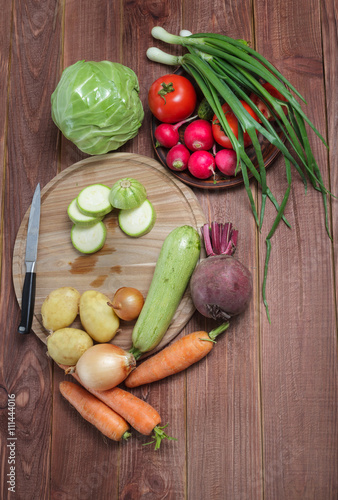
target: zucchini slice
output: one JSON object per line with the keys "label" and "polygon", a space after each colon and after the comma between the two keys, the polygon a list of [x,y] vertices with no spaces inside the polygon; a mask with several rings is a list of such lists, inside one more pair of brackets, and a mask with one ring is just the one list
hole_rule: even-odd
{"label": "zucchini slice", "polygon": [[93,184],[82,189],[77,197],[77,204],[79,209],[83,214],[94,217],[102,217],[112,211],[113,208],[109,200],[110,188],[102,184]]}
{"label": "zucchini slice", "polygon": [[83,227],[87,227],[92,225],[100,221],[102,217],[95,217],[86,215],[81,212],[78,207],[77,203],[77,199],[76,198],[72,200],[67,209],[67,213],[70,220],[75,224],[81,225]]}
{"label": "zucchini slice", "polygon": [[105,243],[106,237],[107,232],[104,223],[101,221],[97,223],[88,227],[84,227],[77,224],[74,224],[71,230],[71,240],[74,247],[80,252],[85,254],[89,254],[94,253],[101,249]]}
{"label": "zucchini slice", "polygon": [[129,236],[134,237],[139,237],[144,235],[148,233],[153,227],[155,223],[156,219],[156,213],[154,208],[150,201],[147,198],[138,208],[130,209],[120,210],[118,217],[119,226],[123,232]]}

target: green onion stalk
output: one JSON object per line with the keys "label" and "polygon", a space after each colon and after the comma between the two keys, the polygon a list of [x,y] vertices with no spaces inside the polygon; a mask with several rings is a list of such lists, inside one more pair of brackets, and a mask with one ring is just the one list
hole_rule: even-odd
{"label": "green onion stalk", "polygon": [[[219,34],[207,33],[175,35],[169,33],[161,27],[153,27],[152,32],[153,37],[162,41],[183,46],[187,51],[183,56],[176,56],[166,53],[155,47],[148,48],[147,56],[150,60],[168,65],[180,66],[193,77],[220,123],[221,127],[229,138],[237,157],[236,173],[240,170],[256,223],[261,231],[267,199],[273,203],[277,213],[272,226],[266,238],[266,255],[262,290],[263,302],[270,322],[270,318],[266,295],[266,285],[271,247],[271,239],[281,220],[289,227],[291,226],[283,214],[291,189],[291,164],[295,167],[303,182],[306,191],[308,178],[313,187],[322,194],[325,212],[325,227],[330,238],[327,203],[327,197],[331,194],[324,185],[320,170],[312,153],[306,129],[306,123],[327,147],[325,140],[303,111],[292,92],[306,104],[305,99],[279,71],[260,54],[249,46],[247,42]],[[267,185],[265,166],[260,143],[256,131],[260,133],[283,154],[286,168],[287,187],[280,205]],[[286,140],[282,139],[270,122],[248,96],[253,91],[268,107]],[[237,118],[239,131],[237,140],[228,124],[222,108],[223,102],[227,102]],[[261,206],[259,215],[249,183],[249,172],[261,186]],[[257,158],[258,168],[255,167],[245,151],[243,139],[243,132],[249,133]],[[272,96],[261,84],[262,79],[275,87],[286,100],[286,102]],[[244,100],[254,111],[262,123],[257,122],[243,107],[240,100]],[[289,113],[283,112],[286,105]]]}

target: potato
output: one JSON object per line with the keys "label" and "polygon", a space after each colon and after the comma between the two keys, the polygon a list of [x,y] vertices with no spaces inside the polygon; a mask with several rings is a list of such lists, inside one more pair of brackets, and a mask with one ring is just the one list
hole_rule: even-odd
{"label": "potato", "polygon": [[83,293],[80,298],[79,309],[80,318],[82,325],[85,330],[95,341],[103,343],[108,342],[115,336],[119,327],[119,319],[112,308],[107,304],[111,300],[99,291],[90,290]]}
{"label": "potato", "polygon": [[93,340],[85,331],[75,328],[63,328],[53,332],[47,339],[47,347],[49,356],[56,362],[60,364],[71,366],[75,365],[81,356],[88,348],[93,346]]}
{"label": "potato", "polygon": [[43,326],[50,331],[55,331],[70,326],[73,322],[78,314],[80,297],[81,295],[75,288],[69,287],[62,287],[51,291],[42,304],[41,311]]}

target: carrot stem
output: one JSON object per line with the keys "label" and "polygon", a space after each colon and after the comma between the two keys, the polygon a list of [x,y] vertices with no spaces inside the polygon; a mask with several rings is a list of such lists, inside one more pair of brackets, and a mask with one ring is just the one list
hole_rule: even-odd
{"label": "carrot stem", "polygon": [[155,443],[155,450],[159,449],[162,441],[164,439],[173,440],[177,440],[177,438],[174,438],[167,435],[163,430],[165,428],[169,425],[167,423],[166,425],[161,427],[157,426],[153,429],[155,434],[151,437],[155,438],[151,441],[143,444],[144,446]]}
{"label": "carrot stem", "polygon": [[222,333],[229,327],[230,323],[228,322],[222,324],[208,333],[209,337],[209,339],[214,341],[217,336]]}

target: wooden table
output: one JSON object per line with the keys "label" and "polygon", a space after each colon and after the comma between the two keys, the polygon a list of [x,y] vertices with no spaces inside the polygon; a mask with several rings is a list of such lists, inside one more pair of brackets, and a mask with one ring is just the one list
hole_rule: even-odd
{"label": "wooden table", "polygon": [[[2,2],[0,97],[1,255],[1,351],[0,360],[1,498],[70,500],[101,499],[245,500],[249,499],[288,500],[329,500],[338,498],[337,367],[337,329],[338,209],[336,199],[328,203],[333,242],[325,234],[322,195],[309,187],[307,195],[295,170],[286,215],[292,226],[291,231],[281,224],[273,238],[267,290],[272,324],[267,321],[261,295],[266,237],[275,213],[269,204],[261,233],[257,231],[244,188],[211,191],[193,189],[208,220],[231,220],[241,232],[237,257],[251,269],[254,279],[254,297],[247,311],[235,320],[209,356],[191,369],[167,380],[133,391],[158,409],[171,434],[177,441],[164,442],[157,452],[137,433],[126,443],[110,442],[77,414],[59,395],[58,384],[66,376],[46,355],[46,347],[33,333],[23,337],[17,333],[20,311],[14,291],[11,270],[13,248],[20,223],[29,206],[37,182],[43,187],[57,174],[86,156],[64,139],[51,120],[50,97],[58,82],[63,68],[79,60],[113,60],[127,65],[137,73],[146,116],[138,135],[119,150],[154,157],[149,133],[151,116],[147,106],[147,91],[153,81],[172,69],[146,60],[146,49],[154,44],[150,29],[157,24],[176,34],[182,27],[195,32],[217,32],[248,40],[280,70],[307,99],[306,113],[328,140],[329,151],[311,134],[311,143],[325,182],[336,195],[338,182],[337,155],[337,3],[333,0],[266,1],[233,0],[223,1],[173,0],[169,2],[117,2],[102,0],[26,2]],[[269,187],[281,199],[286,186],[283,158],[279,156],[267,173]],[[196,313],[180,335],[199,329],[209,329],[213,324]],[[7,423],[15,397],[15,441],[10,441]],[[10,473],[15,483],[15,494],[8,493]],[[259,199],[259,189],[252,183],[255,198]],[[170,51],[180,53],[174,46]]]}

